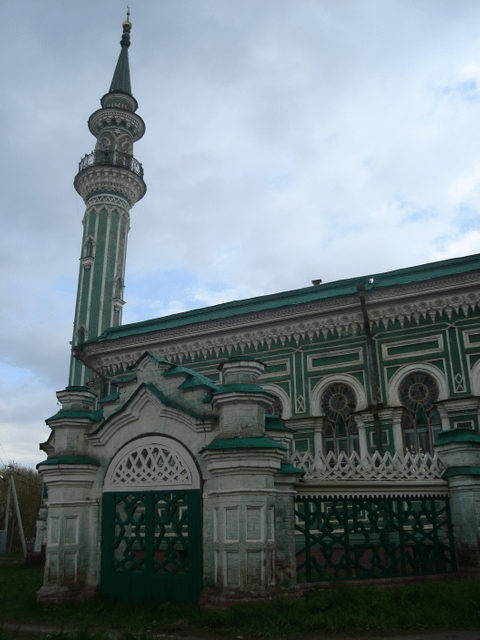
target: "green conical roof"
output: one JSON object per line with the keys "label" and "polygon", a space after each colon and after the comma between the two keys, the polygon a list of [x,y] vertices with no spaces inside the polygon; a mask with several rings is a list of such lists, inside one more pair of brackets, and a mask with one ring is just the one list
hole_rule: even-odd
{"label": "green conical roof", "polygon": [[123,24],[123,31],[122,38],[120,42],[121,46],[121,50],[113,77],[110,87],[109,93],[118,92],[123,92],[131,95],[131,88],[129,64],[128,53],[128,49],[130,45],[130,36],[131,24],[128,19]]}

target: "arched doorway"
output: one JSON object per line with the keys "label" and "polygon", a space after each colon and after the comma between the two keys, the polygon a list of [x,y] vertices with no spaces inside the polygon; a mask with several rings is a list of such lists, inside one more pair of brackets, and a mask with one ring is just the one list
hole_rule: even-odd
{"label": "arched doorway", "polygon": [[133,441],[121,449],[111,461],[105,478],[102,511],[102,539],[101,590],[103,595],[131,602],[157,601],[198,602],[202,588],[202,549],[200,476],[192,456],[180,442],[164,436],[146,436]]}

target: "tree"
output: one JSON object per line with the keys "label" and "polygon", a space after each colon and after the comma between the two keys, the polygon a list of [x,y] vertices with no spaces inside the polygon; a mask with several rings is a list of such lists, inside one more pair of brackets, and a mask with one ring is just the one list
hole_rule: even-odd
{"label": "tree", "polygon": [[[7,493],[9,477],[13,472],[24,532],[26,540],[32,540],[36,534],[36,522],[38,515],[41,497],[42,485],[41,477],[36,470],[13,463],[5,466],[0,467],[0,475],[6,481],[0,481],[0,528],[4,528],[7,498]],[[10,506],[9,523],[7,537],[7,548],[13,551],[19,551],[22,549],[17,519],[15,513],[13,497],[10,498]]]}

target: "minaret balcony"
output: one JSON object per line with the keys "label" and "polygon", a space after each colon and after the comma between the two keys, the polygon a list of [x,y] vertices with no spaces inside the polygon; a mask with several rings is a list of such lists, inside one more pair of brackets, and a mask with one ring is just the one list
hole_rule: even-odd
{"label": "minaret balcony", "polygon": [[93,166],[99,166],[103,165],[120,167],[132,172],[143,179],[143,168],[141,163],[136,159],[132,155],[117,151],[105,150],[97,150],[85,156],[79,163],[79,173]]}
{"label": "minaret balcony", "polygon": [[102,194],[115,194],[125,197],[129,204],[129,209],[145,195],[146,185],[143,179],[143,166],[132,155],[117,151],[96,150],[83,158],[79,164],[79,170],[74,181],[75,188],[87,204],[91,196]]}

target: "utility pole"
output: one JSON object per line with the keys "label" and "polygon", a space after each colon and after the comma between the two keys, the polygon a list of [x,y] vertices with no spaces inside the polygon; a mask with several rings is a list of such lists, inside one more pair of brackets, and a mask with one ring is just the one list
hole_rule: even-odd
{"label": "utility pole", "polygon": [[[13,473],[12,471],[10,474],[8,487],[7,492],[7,499],[5,519],[4,525],[4,529],[7,536],[8,532],[8,525],[10,505],[10,498],[11,494],[13,494],[16,516],[18,524],[24,558],[26,558],[27,552],[26,548],[26,544],[22,522],[18,500]],[[11,544],[13,540],[13,525],[12,527],[12,537]],[[1,479],[5,480],[4,478]]]}

